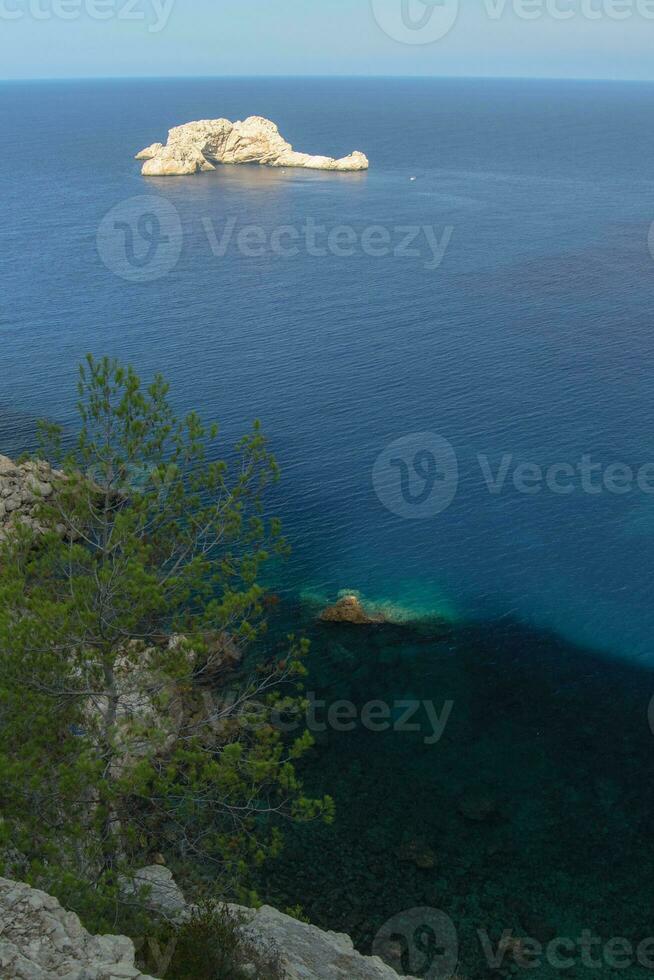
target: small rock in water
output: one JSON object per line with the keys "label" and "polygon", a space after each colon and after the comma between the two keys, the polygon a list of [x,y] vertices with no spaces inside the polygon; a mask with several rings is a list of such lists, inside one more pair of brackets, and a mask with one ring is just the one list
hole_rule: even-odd
{"label": "small rock in water", "polygon": [[423,839],[417,838],[403,842],[395,851],[396,856],[404,863],[410,863],[423,870],[429,870],[435,868],[436,864],[436,856],[434,852]]}
{"label": "small rock in water", "polygon": [[381,623],[385,621],[382,616],[372,616],[367,614],[363,606],[357,596],[353,595],[347,595],[338,600],[336,604],[325,609],[321,614],[320,619],[325,622],[354,624],[359,625],[363,625],[377,623]]}
{"label": "small rock in water", "polygon": [[457,806],[459,813],[467,819],[476,822],[486,822],[496,819],[500,814],[500,805],[491,788],[481,785],[468,787],[458,799]]}

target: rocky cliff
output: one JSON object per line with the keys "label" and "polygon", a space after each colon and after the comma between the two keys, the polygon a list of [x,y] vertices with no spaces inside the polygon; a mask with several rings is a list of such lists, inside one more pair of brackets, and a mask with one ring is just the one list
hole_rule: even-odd
{"label": "rocky cliff", "polygon": [[50,980],[61,978],[68,980],[118,980],[122,978],[139,978],[143,980],[154,980],[141,973],[135,965],[135,953],[133,943],[125,937],[107,936],[92,936],[84,929],[76,915],[63,909],[56,899],[25,884],[0,878],[0,976],[5,980]]}
{"label": "rocky cliff", "polygon": [[[154,979],[143,974],[135,964],[135,949],[130,939],[122,936],[93,936],[84,929],[76,915],[63,909],[56,899],[25,884],[0,877],[0,980],[117,980],[127,978]],[[324,931],[283,914],[268,906],[257,910],[229,906],[243,919],[248,938],[265,950],[275,949],[287,980],[397,980],[398,974],[376,957],[364,957],[355,950],[349,936]],[[0,455],[0,539],[21,522],[41,531],[37,516],[38,503],[50,497],[62,475],[43,462],[17,463]],[[126,717],[148,721],[150,735],[161,730],[164,737],[150,741],[165,745],[165,737],[175,738],[184,712],[173,710],[173,699],[169,700],[166,716],[160,719],[154,701],[147,695],[147,685],[136,682],[128,670],[119,687]],[[141,870],[135,878],[138,889],[145,885],[150,891],[151,911],[170,920],[188,914],[189,907],[167,868],[155,866]],[[239,652],[226,637],[221,637],[209,661],[212,669],[229,669]],[[126,724],[122,734],[125,753],[124,764],[142,754],[138,723],[134,734]],[[145,688],[146,696],[134,703],[134,691]],[[146,656],[143,669],[149,669]]]}
{"label": "rocky cliff", "polygon": [[52,494],[52,481],[60,475],[44,462],[28,462],[17,464],[6,456],[0,455],[0,540],[19,523],[27,524],[37,531],[41,530],[36,517],[38,503]]}
{"label": "rocky cliff", "polygon": [[330,171],[361,171],[369,169],[369,160],[360,150],[340,159],[297,152],[281,135],[275,123],[262,117],[255,116],[233,123],[224,118],[191,122],[169,130],[167,145],[156,143],[137,153],[136,159],[144,161],[142,172],[144,176],[176,176],[214,170],[217,164],[238,164],[255,163],[280,168],[300,168]]}
{"label": "rocky cliff", "polygon": [[[135,964],[135,949],[131,940],[122,936],[93,936],[84,929],[76,915],[63,909],[56,899],[25,884],[0,878],[0,975],[3,980],[105,980],[155,980],[141,972]],[[365,957],[356,952],[349,937],[304,924],[269,907],[253,910],[230,906],[244,917],[246,938],[266,951],[277,953],[285,980],[397,980],[398,974],[376,957]],[[140,871],[140,883],[150,886],[153,904],[168,915],[184,915],[184,900],[167,869],[155,866]]]}

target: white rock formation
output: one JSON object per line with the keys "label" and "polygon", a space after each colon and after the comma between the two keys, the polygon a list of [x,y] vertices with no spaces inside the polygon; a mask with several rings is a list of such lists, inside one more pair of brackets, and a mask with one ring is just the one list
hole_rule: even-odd
{"label": "white rock formation", "polygon": [[56,899],[25,884],[0,878],[0,977],[7,980],[116,980],[128,978],[150,980],[135,965],[135,951],[132,942],[127,937],[105,936],[93,936],[84,929],[76,915],[63,909]]}
{"label": "white rock formation", "polygon": [[[314,926],[303,923],[267,905],[257,910],[231,904],[227,908],[244,923],[243,932],[247,947],[253,948],[264,954],[274,953],[283,969],[285,980],[397,980],[398,974],[377,957],[364,957],[356,951],[349,936],[332,932],[325,932]],[[187,904],[169,869],[156,865],[140,869],[124,890],[131,894],[145,886],[150,891],[144,901],[149,910],[170,920],[187,918],[193,907]]]}
{"label": "white rock formation", "polygon": [[[0,877],[0,978],[7,980],[156,980],[140,972],[134,964],[134,944],[126,936],[93,936],[84,928],[75,914],[62,908],[57,899],[22,883]],[[231,909],[245,921],[243,932],[249,946],[267,954],[277,954],[286,980],[397,980],[398,974],[376,956],[363,956],[355,950],[350,937],[333,932],[325,932],[266,906],[257,911],[232,904]],[[183,897],[167,869],[156,866],[138,871],[139,881],[152,887],[150,907],[174,918],[184,916]]]}
{"label": "white rock formation", "polygon": [[281,135],[277,126],[271,121],[262,117],[254,116],[234,123],[224,118],[192,122],[169,130],[167,145],[156,143],[138,153],[136,159],[145,161],[141,172],[146,176],[174,176],[214,170],[216,164],[233,164],[256,163],[274,167],[311,169],[333,171],[360,171],[369,169],[369,160],[359,150],[341,159],[296,152]]}
{"label": "white rock formation", "polygon": [[[4,980],[105,980],[155,980],[140,972],[135,965],[135,950],[131,940],[121,936],[93,936],[84,929],[76,915],[63,909],[56,899],[25,884],[0,878],[0,977]],[[238,906],[228,906],[241,920],[246,947],[277,956],[286,980],[397,980],[398,974],[377,957],[365,957],[357,952],[348,936],[319,930],[266,906],[256,911]],[[137,872],[139,883],[151,886],[149,907],[171,918],[182,918],[191,908],[183,906],[183,897],[167,869],[155,866]]]}
{"label": "white rock formation", "polygon": [[[232,638],[224,633],[215,636],[209,644],[200,664],[195,652],[182,646],[183,637],[174,635],[159,649],[134,641],[126,645],[124,651],[113,663],[113,688],[110,694],[95,686],[91,677],[84,679],[84,686],[97,692],[87,702],[85,716],[88,726],[86,733],[91,740],[101,738],[109,719],[113,733],[114,758],[110,766],[113,776],[127,775],[141,760],[165,759],[181,738],[197,737],[207,750],[217,746],[235,711],[221,701],[220,694],[212,689],[211,683],[235,670],[241,662],[242,654]],[[178,666],[183,672],[176,681],[170,675],[170,657],[182,656]],[[169,662],[168,670],[156,670],[156,663]]]}
{"label": "white rock formation", "polygon": [[137,871],[130,880],[124,880],[121,886],[122,894],[128,898],[134,896],[144,896],[144,904],[147,909],[166,918],[173,920],[182,916],[187,907],[185,898],[171,872],[167,867],[160,865],[151,865]]}
{"label": "white rock formation", "polygon": [[244,932],[253,944],[265,951],[275,950],[278,954],[286,980],[397,980],[398,974],[378,957],[365,957],[356,951],[349,936],[332,932],[325,932],[314,926],[305,924],[265,905],[257,911],[237,909],[250,917]]}
{"label": "white rock formation", "polygon": [[140,160],[149,160],[161,152],[164,148],[163,144],[159,143],[154,143],[149,146],[136,155],[135,159]]}

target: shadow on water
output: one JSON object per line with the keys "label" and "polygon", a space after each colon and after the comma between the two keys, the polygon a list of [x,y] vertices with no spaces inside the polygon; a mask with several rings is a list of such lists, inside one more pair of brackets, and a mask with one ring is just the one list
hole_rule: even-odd
{"label": "shadow on water", "polygon": [[[323,927],[350,933],[359,949],[368,953],[377,930],[396,913],[424,905],[451,915],[460,933],[462,976],[495,976],[481,957],[476,930],[485,929],[497,940],[505,929],[542,940],[556,936],[578,937],[585,928],[605,939],[624,936],[636,945],[654,933],[650,900],[654,857],[654,789],[651,778],[654,743],[647,710],[654,691],[654,673],[623,662],[611,661],[568,644],[556,636],[506,620],[481,624],[361,627],[308,623],[305,628],[312,641],[309,690],[328,705],[345,698],[357,707],[357,721],[345,732],[324,723],[328,708],[314,708],[316,747],[303,772],[307,791],[334,795],[338,811],[334,825],[291,827],[283,855],[265,869],[260,885],[262,894],[282,907],[300,904],[311,921]],[[378,700],[391,706],[397,723],[404,701],[421,705],[410,720],[421,730],[374,732],[361,723],[363,705]],[[644,976],[642,967],[618,971],[621,976]],[[548,976],[549,967],[541,966],[539,976]],[[423,702],[434,705],[429,716]]]}

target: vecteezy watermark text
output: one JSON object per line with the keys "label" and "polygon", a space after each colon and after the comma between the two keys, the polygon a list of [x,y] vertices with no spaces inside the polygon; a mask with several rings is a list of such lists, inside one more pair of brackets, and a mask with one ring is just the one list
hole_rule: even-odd
{"label": "vecteezy watermark text", "polygon": [[576,17],[590,21],[609,20],[620,22],[638,17],[654,22],[654,0],[484,0],[484,7],[489,19],[498,20],[511,11],[517,18],[527,21],[541,20],[547,18],[558,21],[568,21]]}
{"label": "vecteezy watermark text", "polygon": [[453,225],[439,229],[430,225],[370,225],[360,229],[344,224],[329,226],[320,223],[309,217],[300,225],[281,225],[271,229],[251,224],[239,227],[238,218],[232,217],[220,227],[211,218],[203,217],[202,222],[213,256],[223,258],[231,249],[246,257],[258,258],[268,253],[285,258],[293,258],[303,253],[316,258],[328,257],[351,258],[358,253],[374,258],[393,257],[420,260],[426,270],[437,270],[442,263],[454,232]]}
{"label": "vecteezy watermark text", "polygon": [[145,24],[149,33],[158,33],[164,30],[171,15],[175,0],[0,0],[0,21],[19,21],[27,19],[38,21],[75,21],[85,16],[92,20],[99,21],[117,20],[131,22],[139,22]]}
{"label": "vecteezy watermark text", "polygon": [[105,266],[118,276],[130,282],[150,282],[164,277],[175,268],[181,256],[186,236],[205,247],[209,255],[220,261],[233,253],[250,260],[271,256],[289,261],[302,254],[317,259],[328,258],[351,259],[358,255],[379,258],[393,257],[401,261],[415,261],[430,273],[440,268],[452,240],[455,227],[448,225],[439,228],[431,225],[370,225],[359,227],[343,224],[327,226],[310,216],[300,223],[269,226],[241,223],[235,215],[224,221],[205,215],[196,220],[200,226],[183,229],[179,213],[170,200],[160,195],[139,195],[119,203],[104,216],[99,226],[96,240],[98,252]]}
{"label": "vecteezy watermark text", "polygon": [[624,496],[637,490],[645,494],[654,494],[654,462],[647,462],[636,468],[622,462],[615,461],[605,465],[593,459],[592,454],[584,454],[575,462],[555,462],[545,466],[532,462],[515,462],[513,454],[506,453],[494,464],[490,457],[481,453],[477,458],[488,491],[495,496],[501,494],[507,486],[507,481],[519,494],[536,495],[546,491],[556,495],[564,496],[579,493],[595,496],[605,493]]}
{"label": "vecteezy watermark text", "polygon": [[[604,969],[623,970],[637,965],[649,971],[654,970],[654,936],[634,942],[623,937],[602,938],[589,929],[583,929],[577,937],[555,935],[548,943],[526,936],[516,936],[511,929],[505,929],[499,938],[494,938],[486,928],[478,927],[474,943],[478,948],[463,951],[476,960],[484,962],[491,972],[527,971],[531,973],[548,966],[557,971],[569,970],[579,967],[597,972]],[[402,974],[406,972],[431,980],[452,980],[458,969],[460,948],[458,932],[453,920],[443,911],[421,906],[399,913],[382,926],[374,940],[373,951]]]}
{"label": "vecteezy watermark text", "polygon": [[391,702],[372,700],[360,706],[349,700],[343,699],[331,702],[317,698],[314,692],[308,692],[304,710],[290,713],[284,708],[276,709],[249,703],[239,705],[237,692],[226,692],[220,702],[210,697],[206,700],[210,716],[220,724],[223,718],[236,714],[242,724],[254,729],[261,725],[271,725],[285,734],[291,734],[304,728],[314,735],[322,735],[330,731],[338,733],[352,733],[361,729],[377,734],[392,733],[422,735],[424,745],[436,746],[442,739],[454,708],[454,701],[446,699],[440,707],[431,700],[397,699]]}
{"label": "vecteezy watermark text", "polygon": [[[500,974],[539,975],[536,971],[548,967],[555,971],[568,971],[577,968],[590,971],[593,976],[602,971],[622,971],[636,966],[648,972],[654,971],[654,936],[635,941],[623,937],[603,938],[587,928],[580,931],[579,936],[554,936],[547,944],[528,936],[516,936],[512,930],[506,929],[499,938],[494,938],[486,928],[476,928],[473,944],[477,949],[462,947],[455,923],[450,916],[440,910],[428,907],[417,907],[399,913],[385,923],[377,933],[373,942],[373,953],[403,975],[408,972],[425,980],[454,980],[459,974],[460,954],[474,957],[476,961],[484,963],[489,971]],[[176,936],[163,945],[153,937],[135,939],[136,950],[142,955],[146,951],[155,964],[158,976],[166,978],[177,946]]]}

